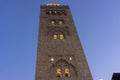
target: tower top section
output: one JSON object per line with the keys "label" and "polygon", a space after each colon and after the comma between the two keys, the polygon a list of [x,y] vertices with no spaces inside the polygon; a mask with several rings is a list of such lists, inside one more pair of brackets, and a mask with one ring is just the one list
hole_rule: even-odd
{"label": "tower top section", "polygon": [[56,2],[50,2],[44,5],[41,5],[41,8],[44,9],[69,9],[69,6],[67,5],[61,5],[60,3]]}
{"label": "tower top section", "polygon": [[55,2],[51,2],[47,3],[47,6],[60,6],[62,4]]}

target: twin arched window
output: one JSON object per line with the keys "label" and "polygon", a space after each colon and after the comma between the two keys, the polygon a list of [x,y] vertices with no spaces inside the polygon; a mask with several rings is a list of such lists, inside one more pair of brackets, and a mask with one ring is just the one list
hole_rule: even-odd
{"label": "twin arched window", "polygon": [[60,40],[64,39],[64,35],[62,34],[55,34],[53,35],[53,39],[57,40],[55,39],[60,39]]}
{"label": "twin arched window", "polygon": [[50,23],[53,24],[57,24],[61,25],[65,23],[64,22],[63,20],[50,20]]}
{"label": "twin arched window", "polygon": [[[65,68],[63,72],[61,68],[58,68],[56,69],[56,75],[57,75],[57,77],[62,77],[63,76],[63,74],[65,74],[66,77],[70,77],[70,69],[69,68]],[[64,72],[64,73],[63,73]]]}

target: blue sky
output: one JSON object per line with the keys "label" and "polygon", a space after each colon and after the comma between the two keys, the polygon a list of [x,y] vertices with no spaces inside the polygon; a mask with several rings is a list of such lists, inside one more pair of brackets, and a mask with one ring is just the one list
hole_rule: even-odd
{"label": "blue sky", "polygon": [[113,72],[120,72],[120,41],[120,0],[0,0],[0,80],[34,80],[35,76],[36,53],[37,49],[38,31],[39,20],[40,10],[40,4],[45,4],[48,2],[59,2],[62,4],[68,4],[70,7],[77,30],[84,50],[85,54],[87,58],[92,75],[94,80],[98,80],[101,79],[106,80],[110,80],[112,76]]}

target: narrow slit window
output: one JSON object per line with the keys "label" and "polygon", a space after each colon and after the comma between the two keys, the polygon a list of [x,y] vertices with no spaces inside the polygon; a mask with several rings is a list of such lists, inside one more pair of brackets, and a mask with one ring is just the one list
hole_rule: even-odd
{"label": "narrow slit window", "polygon": [[62,77],[62,72],[61,68],[57,68],[56,72],[57,76],[58,77]]}
{"label": "narrow slit window", "polygon": [[70,70],[67,68],[65,68],[65,75],[66,77],[70,77]]}

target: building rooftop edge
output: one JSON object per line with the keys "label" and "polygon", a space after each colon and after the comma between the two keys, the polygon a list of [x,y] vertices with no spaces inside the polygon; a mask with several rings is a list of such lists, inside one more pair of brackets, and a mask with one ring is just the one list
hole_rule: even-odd
{"label": "building rooftop edge", "polygon": [[61,4],[57,2],[50,2],[45,5],[49,6],[60,6]]}
{"label": "building rooftop edge", "polygon": [[44,8],[50,8],[48,9],[55,8],[64,8],[69,9],[69,6],[67,5],[58,5],[60,6],[54,5],[42,5],[39,7]]}
{"label": "building rooftop edge", "polygon": [[52,6],[50,7],[56,6],[54,7],[59,6],[69,6],[67,5],[62,5],[58,2],[49,2],[46,4],[40,6]]}

